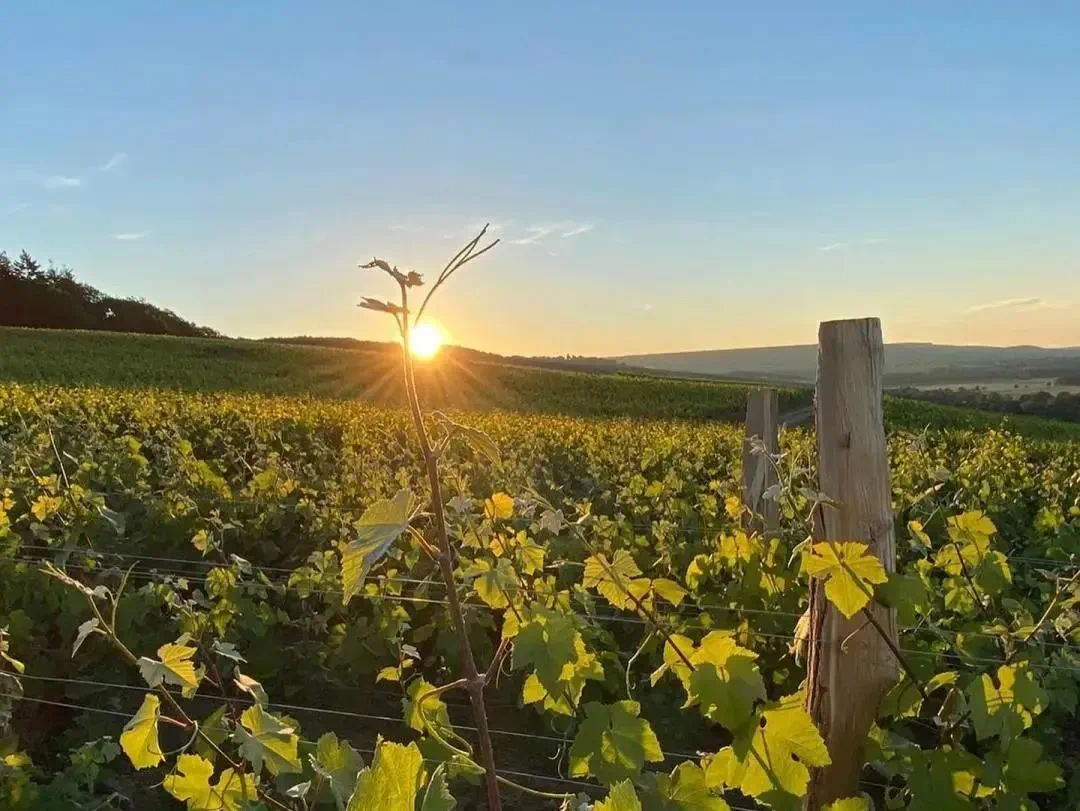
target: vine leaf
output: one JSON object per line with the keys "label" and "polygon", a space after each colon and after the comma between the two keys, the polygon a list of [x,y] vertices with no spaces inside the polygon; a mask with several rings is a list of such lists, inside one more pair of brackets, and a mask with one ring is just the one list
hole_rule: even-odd
{"label": "vine leaf", "polygon": [[646,790],[644,794],[646,808],[655,808],[667,811],[731,811],[727,802],[722,798],[712,793],[707,783],[705,772],[700,765],[690,762],[682,762],[670,774],[650,773],[644,775]]}
{"label": "vine leaf", "polygon": [[485,516],[490,519],[499,519],[506,520],[512,517],[514,508],[514,502],[513,498],[504,492],[497,492],[485,500]]}
{"label": "vine leaf", "polygon": [[[200,725],[200,735],[196,737],[194,746],[197,753],[213,764],[218,754],[213,745],[221,745],[228,736],[228,731],[225,726],[227,704],[220,704]],[[209,739],[209,743],[204,737]]]}
{"label": "vine leaf", "polygon": [[633,784],[628,780],[623,780],[613,785],[605,799],[596,803],[593,811],[642,811],[642,805],[635,791]]}
{"label": "vine leaf", "polygon": [[477,594],[484,603],[493,608],[506,608],[510,603],[510,597],[516,593],[519,583],[513,564],[506,558],[499,558],[493,567],[489,561],[482,559],[477,560],[466,574],[475,578],[473,586]]}
{"label": "vine leaf", "polygon": [[364,767],[364,761],[358,752],[346,741],[340,742],[334,732],[327,732],[318,739],[315,752],[308,755],[313,771],[324,780],[324,784],[332,795],[339,811],[343,811],[354,790],[357,776]]}
{"label": "vine leaf", "polygon": [[293,727],[275,716],[265,711],[261,705],[256,704],[245,710],[240,719],[241,727],[235,730],[233,737],[242,756],[251,763],[255,774],[261,774],[264,763],[272,775],[301,772],[301,765],[297,755],[298,739]]}
{"label": "vine leaf", "polygon": [[265,707],[268,703],[268,697],[261,683],[237,670],[234,679],[234,683],[238,689],[251,695],[258,704]]}
{"label": "vine leaf", "polygon": [[400,489],[391,500],[383,499],[371,505],[355,523],[356,537],[345,546],[341,553],[342,561],[343,601],[346,605],[359,590],[372,566],[382,558],[401,534],[407,529],[409,521],[416,506],[416,498],[409,489]]}
{"label": "vine leaf", "polygon": [[[663,653],[664,663],[651,674],[651,682],[654,687],[664,673],[670,671],[681,681],[687,693],[686,707],[699,706],[703,715],[733,731],[741,729],[753,713],[755,703],[766,698],[765,686],[756,662],[757,654],[750,650],[739,646],[729,631],[713,631],[704,637],[699,647],[687,637],[673,633],[665,643]],[[676,648],[694,664],[693,672],[683,660]]]}
{"label": "vine leaf", "polygon": [[689,679],[686,707],[698,705],[703,715],[733,731],[742,727],[752,714],[755,703],[766,699],[765,685],[755,661],[756,653],[737,645],[735,640],[721,632],[714,631],[705,637],[701,645],[690,658],[696,666]]}
{"label": "vine leaf", "polygon": [[1025,664],[1021,663],[1015,666],[1003,665],[998,668],[996,681],[986,672],[968,685],[967,694],[976,735],[980,740],[998,734],[1003,742],[1015,737],[1031,726],[1034,715],[1039,715],[1048,704],[1048,695]]}
{"label": "vine leaf", "polygon": [[804,796],[809,780],[808,767],[821,767],[831,764],[831,759],[822,737],[803,707],[803,696],[797,692],[765,707],[736,736],[731,746],[721,750],[709,765],[706,776],[709,787],[722,785],[738,789],[747,795],[778,807],[797,806],[796,798]]}
{"label": "vine leaf", "polygon": [[155,695],[147,693],[141,706],[124,727],[120,737],[120,745],[135,768],[140,769],[157,766],[164,758],[159,744],[158,727],[160,712],[160,699]]}
{"label": "vine leaf", "polygon": [[492,462],[498,466],[501,462],[501,457],[498,445],[484,432],[466,425],[456,422],[441,412],[434,412],[435,417],[449,432],[459,434],[465,439],[468,444],[488,458]]}
{"label": "vine leaf", "polygon": [[533,668],[524,684],[522,694],[523,702],[527,704],[542,702],[545,709],[563,715],[573,715],[586,681],[604,679],[603,668],[596,656],[589,652],[572,618],[534,605],[526,621],[515,636],[511,663],[514,670]]}
{"label": "vine leaf", "polygon": [[414,811],[417,797],[424,778],[423,759],[421,752],[415,743],[405,745],[384,741],[379,737],[372,765],[360,772],[354,792],[347,806],[347,811]]}
{"label": "vine leaf", "polygon": [[421,676],[408,683],[407,697],[401,699],[407,724],[413,729],[420,732],[426,732],[434,725],[436,734],[444,736],[453,729],[449,716],[447,706],[438,694],[429,696],[423,700],[422,706],[416,699],[436,689]]}
{"label": "vine leaf", "polygon": [[683,600],[688,594],[687,590],[676,582],[672,580],[664,578],[657,578],[652,581],[652,588],[656,594],[668,602],[676,606],[680,605]]}
{"label": "vine leaf", "polygon": [[100,622],[96,617],[88,620],[80,624],[76,638],[73,644],[71,657],[74,658],[83,643],[91,634],[96,633],[105,634],[99,627]]}
{"label": "vine leaf", "polygon": [[615,552],[613,559],[610,563],[603,553],[592,556],[585,561],[582,585],[585,589],[594,588],[613,606],[620,609],[625,609],[632,606],[634,602],[630,595],[632,594],[640,600],[649,590],[650,583],[648,579],[636,580],[642,573],[630,553],[623,548]]}
{"label": "vine leaf", "polygon": [[1065,787],[1061,769],[1058,765],[1044,758],[1042,744],[1029,737],[1019,737],[1012,740],[1004,757],[995,751],[987,755],[987,779],[997,778],[1000,788],[1007,796],[1007,803],[1002,803],[1000,807],[1025,808],[1026,795],[1033,793],[1046,793]]}
{"label": "vine leaf", "polygon": [[189,811],[237,811],[249,805],[256,797],[257,778],[245,773],[238,775],[231,768],[223,771],[216,784],[211,785],[210,780],[213,775],[214,768],[210,762],[196,755],[182,754],[177,761],[177,773],[168,775],[163,782],[164,789],[175,798],[186,803]]}
{"label": "vine leaf", "polygon": [[452,811],[456,806],[456,801],[449,791],[446,781],[444,765],[440,765],[435,770],[427,786],[421,806],[421,811]]}
{"label": "vine leaf", "polygon": [[585,716],[570,751],[570,775],[575,776],[593,775],[607,786],[637,776],[645,762],[659,762],[663,760],[663,754],[655,734],[647,721],[638,717],[641,708],[637,702],[626,700],[607,705],[591,701],[584,706]]}
{"label": "vine leaf", "polygon": [[888,582],[887,574],[880,560],[868,552],[868,546],[863,543],[849,541],[845,542],[823,542],[813,545],[811,553],[804,555],[804,569],[810,576],[825,580],[825,596],[845,617],[851,618],[868,604],[873,594],[873,585]]}
{"label": "vine leaf", "polygon": [[909,787],[912,797],[907,811],[973,811],[976,807],[972,799],[986,796],[993,792],[992,788],[981,783],[980,772],[980,761],[966,751],[945,747],[922,755],[917,760],[909,781]]}
{"label": "vine leaf", "polygon": [[200,679],[191,660],[196,652],[196,648],[183,644],[168,643],[160,647],[157,652],[159,660],[154,660],[147,657],[139,657],[138,664],[141,674],[150,687],[157,687],[164,683],[193,690],[198,687]]}

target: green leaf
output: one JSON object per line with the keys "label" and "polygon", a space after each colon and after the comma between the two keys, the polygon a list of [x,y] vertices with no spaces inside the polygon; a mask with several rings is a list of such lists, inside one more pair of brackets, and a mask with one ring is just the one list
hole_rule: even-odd
{"label": "green leaf", "polygon": [[804,568],[810,576],[825,580],[825,596],[846,618],[851,618],[868,604],[873,595],[873,584],[886,583],[887,574],[880,560],[868,552],[868,545],[849,541],[845,542],[822,542],[814,545],[811,553],[804,556]]}
{"label": "green leaf", "polygon": [[236,687],[252,696],[258,704],[265,707],[268,703],[268,697],[261,683],[237,670],[235,672],[234,683]]}
{"label": "green leaf", "polygon": [[461,435],[474,450],[480,452],[496,465],[501,464],[501,458],[498,446],[486,433],[457,422],[440,412],[435,412],[436,419],[453,432]]}
{"label": "green leaf", "polygon": [[987,786],[979,786],[980,774],[980,762],[967,752],[946,747],[925,753],[917,759],[908,784],[911,795],[908,811],[974,811],[976,805],[968,798],[985,795],[991,791]]}
{"label": "green leaf", "polygon": [[315,773],[323,778],[324,784],[333,797],[338,809],[344,809],[354,790],[358,774],[364,767],[363,758],[347,741],[340,741],[332,731],[321,736],[317,743],[315,752],[309,755],[309,760]]}
{"label": "green leaf", "polygon": [[391,500],[380,500],[371,505],[354,525],[356,537],[346,545],[341,554],[342,559],[343,601],[346,605],[362,586],[368,572],[389,550],[392,545],[405,530],[416,506],[416,498],[410,490],[401,488]]}
{"label": "green leaf", "polygon": [[623,780],[613,785],[605,799],[596,803],[593,811],[642,811],[642,806],[632,784],[629,780]]}
{"label": "green leaf", "polygon": [[690,657],[696,668],[690,676],[686,707],[698,705],[703,715],[734,732],[741,728],[752,715],[755,703],[766,698],[765,685],[755,661],[756,653],[737,645],[734,639],[722,632],[712,632],[704,638],[701,645]]}
{"label": "green leaf", "polygon": [[147,693],[140,708],[124,727],[120,739],[120,745],[136,770],[156,766],[165,758],[159,745],[158,728],[160,713],[160,699],[155,695]]}
{"label": "green leaf", "polygon": [[526,705],[543,701],[544,709],[567,716],[574,714],[574,706],[579,700],[586,681],[604,679],[603,668],[595,655],[589,652],[572,618],[534,605],[527,613],[527,618],[514,638],[512,665],[513,670],[533,668],[523,686],[522,698]]}
{"label": "green leaf", "polygon": [[196,755],[182,754],[177,761],[177,773],[168,775],[163,782],[164,789],[175,798],[186,803],[188,811],[238,811],[257,800],[257,778],[248,774],[237,775],[232,769],[223,770],[216,784],[211,785],[210,781],[214,770],[210,762]]}
{"label": "green leaf", "polygon": [[380,738],[377,744],[372,765],[360,772],[354,792],[347,806],[347,811],[415,811],[416,799],[424,779],[423,756],[415,743],[405,745],[384,741]]}
{"label": "green leaf", "polygon": [[[420,676],[408,684],[407,695],[402,701],[407,724],[414,730],[425,732],[432,726],[436,726],[436,733],[445,736],[447,730],[452,730],[447,706],[438,694],[431,695],[436,688]],[[425,695],[427,694],[421,705],[416,699]]]}
{"label": "green leaf", "polygon": [[1021,807],[1021,800],[1031,793],[1046,793],[1058,790],[1065,786],[1061,768],[1055,763],[1044,758],[1042,745],[1037,741],[1029,737],[1018,737],[1010,742],[1001,774],[1001,789],[1008,795],[1017,808]]}
{"label": "green leaf", "polygon": [[241,755],[252,764],[255,774],[261,774],[264,763],[272,775],[301,772],[301,765],[297,755],[298,739],[293,728],[257,704],[246,709],[240,718],[241,728],[234,730],[233,739],[237,744]]}
{"label": "green leaf", "polygon": [[916,576],[889,572],[887,582],[879,584],[874,591],[875,598],[879,603],[897,610],[897,623],[904,625],[913,623],[920,609],[926,610],[927,598],[927,592],[924,583]]}
{"label": "green leaf", "polygon": [[487,560],[481,559],[476,561],[467,574],[475,577],[473,586],[477,594],[483,602],[493,608],[506,608],[510,603],[510,599],[517,591],[519,582],[512,563],[507,558],[499,558],[493,568]]}
{"label": "green leaf", "polygon": [[[620,609],[632,607],[634,603],[630,596],[632,594],[640,600],[643,595],[640,588],[635,590],[632,583],[642,573],[630,553],[623,549],[615,552],[613,559],[610,563],[603,553],[589,557],[585,563],[582,584],[585,589],[594,588],[613,606]],[[648,590],[649,580],[644,580],[644,591]]]}
{"label": "green leaf", "polygon": [[1024,662],[1015,666],[1003,665],[998,669],[996,683],[989,674],[981,674],[980,678],[972,681],[966,690],[976,735],[980,740],[998,734],[1003,741],[1016,737],[1032,725],[1033,716],[1040,714],[1047,705],[1048,696]]}
{"label": "green leaf", "polygon": [[723,798],[712,793],[706,779],[704,770],[697,764],[690,762],[683,762],[669,774],[649,773],[643,776],[646,786],[643,796],[645,808],[651,809],[663,809],[663,811],[730,811],[730,807]]}
{"label": "green leaf", "polygon": [[809,780],[808,767],[822,767],[830,764],[831,760],[822,737],[803,707],[802,694],[792,694],[759,710],[756,718],[737,735],[730,748],[721,751],[710,763],[707,778],[708,785],[726,785],[738,789],[747,795],[771,804],[790,804],[792,799],[804,796]]}
{"label": "green leaf", "polygon": [[452,811],[456,806],[456,801],[450,793],[446,782],[444,765],[440,765],[435,770],[425,791],[420,811]]}
{"label": "green leaf", "polygon": [[170,643],[162,646],[157,651],[159,660],[142,657],[137,661],[141,674],[150,687],[157,687],[163,683],[193,689],[197,689],[200,679],[191,660],[196,652],[196,648],[187,645]]}
{"label": "green leaf", "polygon": [[575,776],[591,775],[608,785],[637,776],[645,762],[658,762],[663,760],[663,755],[656,737],[647,721],[638,717],[640,709],[639,704],[633,701],[622,701],[607,705],[592,701],[584,705],[585,716],[570,751],[570,775]]}

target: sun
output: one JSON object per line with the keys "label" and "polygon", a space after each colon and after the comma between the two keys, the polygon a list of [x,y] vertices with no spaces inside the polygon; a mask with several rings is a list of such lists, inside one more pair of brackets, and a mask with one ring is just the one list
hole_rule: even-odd
{"label": "sun", "polygon": [[435,356],[441,348],[444,338],[443,334],[439,328],[430,324],[421,324],[410,333],[410,348],[413,355],[421,359],[429,359]]}

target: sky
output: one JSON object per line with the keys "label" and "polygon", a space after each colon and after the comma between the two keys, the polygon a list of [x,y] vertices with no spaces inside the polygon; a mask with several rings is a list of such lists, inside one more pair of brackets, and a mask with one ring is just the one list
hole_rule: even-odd
{"label": "sky", "polygon": [[455,343],[504,353],[605,355],[813,342],[821,319],[880,316],[887,341],[1080,346],[1080,4],[1072,2],[751,3],[700,2],[452,3],[258,2],[158,4],[103,2],[9,4],[0,10],[6,68],[0,75],[0,249],[53,260],[110,294],[139,296],[229,335],[255,337],[304,334],[390,339],[390,320],[354,307],[361,295],[390,296],[391,281],[355,266],[375,255],[431,276],[486,221],[502,243],[440,290],[429,310]]}

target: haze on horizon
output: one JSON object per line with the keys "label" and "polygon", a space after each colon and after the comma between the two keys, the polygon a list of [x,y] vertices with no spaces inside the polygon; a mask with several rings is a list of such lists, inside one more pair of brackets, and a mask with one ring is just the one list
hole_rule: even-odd
{"label": "haze on horizon", "polygon": [[0,249],[54,259],[109,294],[139,296],[227,334],[254,337],[307,334],[390,340],[390,326],[355,309],[360,294],[387,295],[385,280],[355,268],[374,254],[431,275],[486,220],[504,243],[453,280],[432,311],[453,343],[503,353],[617,355],[813,343],[821,319],[880,315],[888,342],[1057,346],[1080,345],[1080,94],[1080,5],[1032,8],[1018,2],[950,9],[929,1],[874,11],[859,3],[774,3],[769,10],[717,10],[712,3],[689,3],[677,13],[646,3],[528,6],[475,3],[468,13],[434,2],[364,8],[343,1],[228,5],[195,2],[149,10],[136,3],[20,7],[4,15],[9,75],[0,83],[9,125],[0,130]]}

